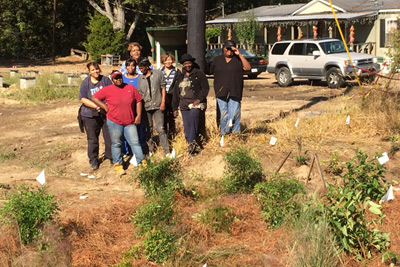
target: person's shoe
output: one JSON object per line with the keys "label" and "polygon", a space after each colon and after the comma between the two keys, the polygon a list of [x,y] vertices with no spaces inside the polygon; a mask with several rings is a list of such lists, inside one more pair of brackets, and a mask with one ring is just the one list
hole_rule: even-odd
{"label": "person's shoe", "polygon": [[92,163],[91,165],[91,169],[94,171],[98,169],[99,169],[99,164],[97,163]]}
{"label": "person's shoe", "polygon": [[117,175],[121,177],[121,176],[126,174],[125,170],[124,170],[122,165],[121,164],[117,162],[117,163],[114,164],[115,172],[116,170]]}
{"label": "person's shoe", "polygon": [[188,147],[188,151],[189,155],[193,155],[195,153],[196,147],[196,143],[190,143]]}

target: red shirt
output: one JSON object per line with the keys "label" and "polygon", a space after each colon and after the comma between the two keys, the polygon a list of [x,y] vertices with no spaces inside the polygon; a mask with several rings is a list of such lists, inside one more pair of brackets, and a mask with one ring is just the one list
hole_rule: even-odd
{"label": "red shirt", "polygon": [[100,100],[106,100],[109,111],[106,116],[110,120],[117,124],[125,126],[133,124],[135,119],[136,111],[136,103],[142,100],[142,98],[138,91],[134,86],[127,84],[121,89],[113,84],[108,86],[107,86],[95,93],[93,96]]}

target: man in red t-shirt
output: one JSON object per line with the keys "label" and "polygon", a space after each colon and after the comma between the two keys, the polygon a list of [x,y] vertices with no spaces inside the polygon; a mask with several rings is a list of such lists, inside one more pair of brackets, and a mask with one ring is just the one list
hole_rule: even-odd
{"label": "man in red t-shirt", "polygon": [[[136,125],[139,125],[141,120],[142,104],[141,102],[142,98],[137,89],[131,85],[123,83],[122,73],[118,71],[113,71],[111,77],[113,84],[105,87],[93,95],[92,100],[95,103],[106,111],[107,123],[111,138],[111,150],[113,159],[113,163],[118,175],[122,176],[125,172],[122,165],[123,163],[121,152],[122,138],[124,136],[136,158],[139,165],[143,159],[143,153],[139,141]],[[105,100],[107,104],[103,104],[102,100]]]}

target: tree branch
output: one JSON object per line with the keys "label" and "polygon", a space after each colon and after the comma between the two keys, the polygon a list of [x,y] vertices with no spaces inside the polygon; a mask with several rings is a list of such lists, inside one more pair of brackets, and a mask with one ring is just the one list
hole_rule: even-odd
{"label": "tree branch", "polygon": [[[128,33],[126,35],[126,40],[129,41],[134,31],[138,21],[140,17],[140,12],[136,12],[135,15],[134,19],[132,23],[129,28]],[[142,9],[142,8],[140,5],[138,8],[138,11],[141,11]]]}
{"label": "tree branch", "polygon": [[109,0],[104,0],[104,2],[107,9],[107,4],[110,11],[110,13],[109,13],[105,11],[96,3],[92,0],[88,0],[89,4],[98,11],[101,15],[105,16],[109,19],[112,24],[114,20],[108,1]]}

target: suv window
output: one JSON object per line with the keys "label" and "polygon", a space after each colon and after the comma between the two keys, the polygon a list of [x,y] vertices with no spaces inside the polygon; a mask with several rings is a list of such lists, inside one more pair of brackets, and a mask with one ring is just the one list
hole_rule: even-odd
{"label": "suv window", "polygon": [[297,43],[293,44],[289,52],[289,55],[305,55],[305,43]]}
{"label": "suv window", "polygon": [[282,55],[283,55],[286,49],[289,45],[291,43],[278,43],[277,45],[276,43],[271,52],[271,54]]}
{"label": "suv window", "polygon": [[319,51],[318,46],[316,44],[312,43],[307,43],[306,48],[306,55],[313,55],[313,51]]}

